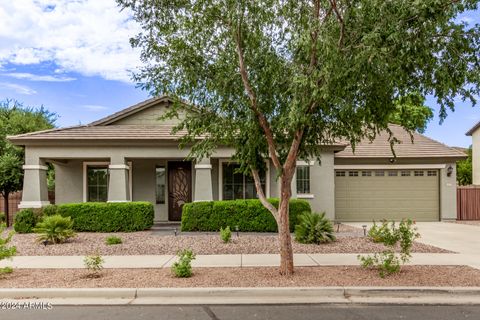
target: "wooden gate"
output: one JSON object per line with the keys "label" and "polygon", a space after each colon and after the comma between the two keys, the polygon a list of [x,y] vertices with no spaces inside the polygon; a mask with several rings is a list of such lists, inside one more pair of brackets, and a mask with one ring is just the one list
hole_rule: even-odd
{"label": "wooden gate", "polygon": [[480,186],[458,186],[457,189],[457,220],[480,220]]}

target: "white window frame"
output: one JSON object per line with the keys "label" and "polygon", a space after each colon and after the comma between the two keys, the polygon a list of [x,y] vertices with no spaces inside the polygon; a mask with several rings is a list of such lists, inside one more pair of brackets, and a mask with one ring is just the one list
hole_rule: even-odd
{"label": "white window frame", "polygon": [[[84,203],[88,202],[87,199],[87,190],[88,186],[87,181],[87,170],[88,166],[106,166],[108,170],[108,168],[110,164],[110,162],[83,162],[83,201]],[[129,186],[130,200],[132,200],[133,193],[132,174],[132,162],[130,161],[128,162],[129,178]]]}
{"label": "white window frame", "polygon": [[[308,167],[310,168],[309,172],[310,188],[310,193],[298,193],[297,191],[297,198],[300,199],[311,199],[315,198],[315,196],[312,192],[312,174],[311,176],[312,170],[310,169],[314,166],[315,162],[316,161],[310,160],[312,161],[303,161],[301,160],[296,162],[297,169],[299,167]],[[297,180],[296,174],[297,174],[295,171],[295,189],[297,183],[296,178]]]}
{"label": "white window frame", "polygon": [[[224,200],[223,197],[223,164],[226,163],[239,163],[235,161],[230,159],[219,159],[219,171],[218,184],[219,200]],[[265,188],[266,186],[265,195],[268,199],[270,196],[270,162],[267,160],[265,160],[266,164],[266,181]]]}

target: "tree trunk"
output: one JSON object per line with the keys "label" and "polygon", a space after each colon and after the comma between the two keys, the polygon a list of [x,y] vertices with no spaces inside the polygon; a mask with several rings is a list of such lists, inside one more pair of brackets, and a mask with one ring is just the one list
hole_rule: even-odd
{"label": "tree trunk", "polygon": [[10,226],[9,217],[9,194],[10,193],[6,192],[3,194],[4,200],[4,210],[6,222],[6,226],[8,227]]}
{"label": "tree trunk", "polygon": [[281,275],[293,275],[294,271],[293,254],[292,243],[289,225],[289,202],[291,195],[291,179],[281,179],[281,194],[278,212],[279,243],[280,247],[280,271],[279,269]]}

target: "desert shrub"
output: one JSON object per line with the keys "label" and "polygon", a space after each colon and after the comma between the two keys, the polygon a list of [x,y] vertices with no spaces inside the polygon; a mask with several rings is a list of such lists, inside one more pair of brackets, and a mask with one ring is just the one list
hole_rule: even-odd
{"label": "desert shrub", "polygon": [[185,249],[178,252],[177,255],[179,259],[172,265],[171,270],[175,277],[182,278],[187,278],[192,276],[192,270],[191,261],[195,259],[195,255],[192,250],[188,249]]}
{"label": "desert shrub", "polygon": [[33,209],[23,209],[16,213],[14,220],[14,230],[18,233],[29,233],[33,232],[33,229],[37,223],[40,217],[40,215],[38,211],[34,211]]}
{"label": "desert shrub", "polygon": [[[6,225],[2,223],[0,223],[0,261],[6,259],[11,259],[12,257],[16,255],[16,247],[14,246],[10,246],[9,244],[13,236],[14,232],[12,231],[8,232],[5,236],[4,234],[4,230],[5,232]],[[4,274],[13,272],[13,269],[10,267],[2,267],[4,268],[0,268],[0,274]]]}
{"label": "desert shrub", "polygon": [[60,215],[54,215],[52,216],[45,216],[36,226],[33,230],[34,232],[39,234],[37,238],[37,242],[45,242],[55,244],[64,242],[70,238],[74,237],[75,233],[72,228],[74,223],[70,217],[63,217]]}
{"label": "desert shrub", "polygon": [[[403,219],[400,223],[398,228],[395,228],[395,223],[393,222],[389,223],[385,221],[380,228],[382,229],[379,242],[381,242],[386,248],[386,249],[368,256],[363,256],[359,255],[358,257],[363,268],[374,268],[378,269],[380,277],[384,278],[386,276],[401,271],[401,265],[407,263],[411,257],[411,249],[415,239],[419,238],[420,236],[413,221],[409,219]],[[395,248],[400,245],[400,252],[396,253]]]}
{"label": "desert shrub", "polygon": [[394,223],[393,221],[392,223],[392,227],[389,226],[389,222],[386,220],[382,220],[380,225],[378,225],[374,220],[373,225],[369,230],[368,233],[368,238],[374,242],[377,243],[384,243],[388,244],[389,243],[395,242],[397,241],[396,237],[399,236],[393,231],[395,230]]}
{"label": "desert shrub", "polygon": [[57,213],[63,216],[69,216],[74,220],[73,229],[77,231],[90,232],[129,232],[145,230],[153,226],[154,214],[154,209],[153,204],[146,202],[124,202],[120,203],[82,203],[62,204],[57,206]]}
{"label": "desert shrub", "polygon": [[6,223],[6,214],[4,212],[0,212],[0,224],[5,223]]}
{"label": "desert shrub", "polygon": [[325,217],[325,213],[320,213],[305,212],[298,217],[298,223],[295,227],[295,240],[300,243],[309,244],[317,244],[331,242],[336,240],[334,233],[333,225],[331,221]]}
{"label": "desert shrub", "polygon": [[[258,199],[243,200],[211,201],[188,203],[183,206],[182,220],[181,225],[182,231],[219,231],[221,227],[232,226],[238,226],[240,231],[249,232],[277,232],[277,225],[275,220],[271,213],[264,207]],[[306,200],[291,199],[290,204],[289,220],[290,226],[290,230],[292,233],[297,222],[298,215],[306,211],[312,211],[309,204]],[[279,199],[269,199],[269,202],[278,207]]]}
{"label": "desert shrub", "polygon": [[229,226],[228,225],[225,229],[221,228],[220,231],[220,237],[224,243],[229,243],[231,239],[231,231]]}
{"label": "desert shrub", "polygon": [[42,214],[45,216],[52,216],[58,214],[58,206],[56,205],[48,205],[42,208]]}
{"label": "desert shrub", "polygon": [[110,236],[106,238],[106,244],[109,245],[113,245],[122,244],[122,239],[120,237],[114,236]]}
{"label": "desert shrub", "polygon": [[104,260],[102,256],[101,256],[98,252],[91,255],[87,256],[84,257],[84,265],[88,272],[90,277],[99,277],[100,273],[103,268]]}

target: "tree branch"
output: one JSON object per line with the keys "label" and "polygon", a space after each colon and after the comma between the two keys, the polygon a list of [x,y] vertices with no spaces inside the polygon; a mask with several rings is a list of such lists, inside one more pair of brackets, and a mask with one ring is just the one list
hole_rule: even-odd
{"label": "tree branch", "polygon": [[263,191],[259,175],[258,170],[254,169],[252,169],[252,174],[259,198],[259,199],[264,206],[269,210],[276,220],[277,222],[279,221],[278,210],[269,202],[268,201]]}
{"label": "tree branch", "polygon": [[257,117],[260,125],[264,132],[265,133],[268,145],[269,153],[273,163],[277,170],[281,170],[282,166],[276,152],[276,144],[273,135],[272,131],[267,120],[265,116],[259,109],[257,103],[257,99],[254,91],[250,84],[247,73],[245,63],[243,50],[241,44],[241,28],[243,13],[240,19],[235,33],[236,49],[239,61],[240,73],[245,90],[246,90],[250,100],[250,107]]}
{"label": "tree branch", "polygon": [[345,27],[344,20],[337,7],[337,3],[336,0],[329,0],[331,7],[335,13],[336,17],[340,24],[340,35],[338,43],[339,48],[340,47],[342,46],[345,32]]}

